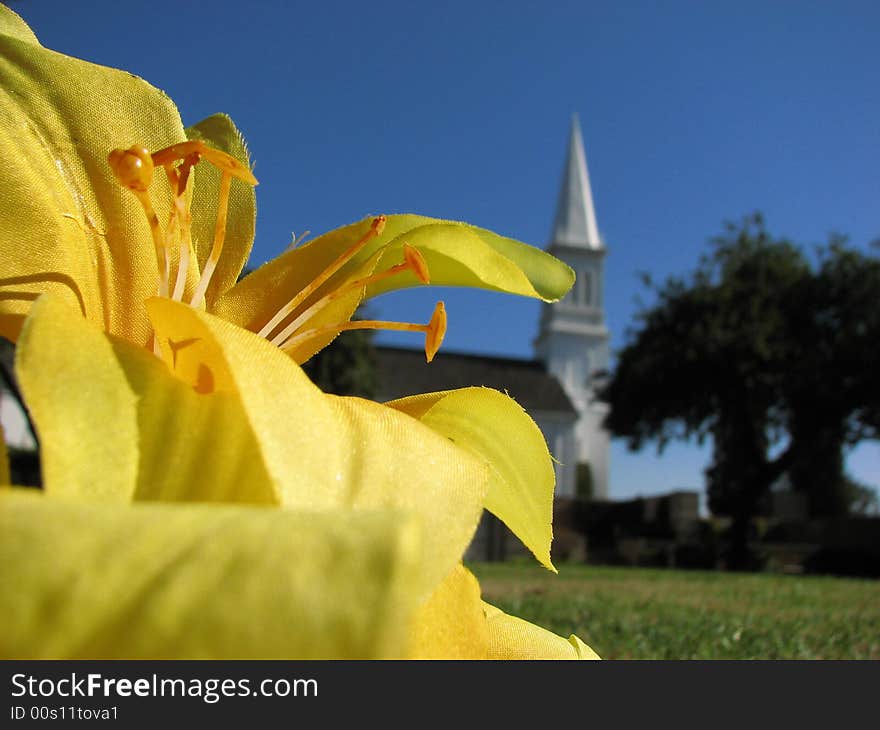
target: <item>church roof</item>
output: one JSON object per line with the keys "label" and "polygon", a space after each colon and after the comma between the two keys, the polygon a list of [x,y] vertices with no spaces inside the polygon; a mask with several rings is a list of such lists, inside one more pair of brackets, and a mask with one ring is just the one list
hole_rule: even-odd
{"label": "church roof", "polygon": [[577,115],[573,115],[567,155],[561,183],[555,220],[550,243],[566,245],[598,250],[603,248],[598,230],[580,125]]}
{"label": "church roof", "polygon": [[445,352],[441,350],[430,365],[426,363],[424,351],[383,346],[376,347],[378,363],[380,400],[389,400],[415,394],[475,386],[484,386],[506,392],[529,412],[547,411],[576,414],[575,409],[558,380],[547,372],[541,362],[537,361]]}

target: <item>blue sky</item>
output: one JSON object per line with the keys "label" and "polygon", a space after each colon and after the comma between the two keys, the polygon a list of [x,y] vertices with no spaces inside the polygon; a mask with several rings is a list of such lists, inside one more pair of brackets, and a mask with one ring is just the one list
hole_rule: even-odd
{"label": "blue sky", "polygon": [[[614,348],[621,347],[642,289],[636,272],[647,271],[658,277],[689,270],[723,222],[761,209],[772,232],[811,247],[837,230],[861,248],[880,235],[880,5],[873,2],[469,2],[217,2],[25,0],[11,3],[49,48],[137,73],[173,96],[187,124],[221,110],[230,114],[244,133],[256,163],[258,219],[253,265],[279,254],[294,232],[320,233],[373,213],[413,212],[464,220],[543,247],[550,232],[571,113],[581,118],[600,230],[609,246],[605,305]],[[447,349],[530,357],[540,304],[483,292],[434,290],[396,294],[376,301],[373,310],[379,317],[426,321],[436,298],[445,298],[450,319]],[[651,447],[635,456],[616,443],[612,453],[611,496],[619,498],[683,488],[700,489],[710,450],[672,444],[659,460]],[[880,486],[880,447],[873,441],[848,456],[849,471],[864,481]],[[412,339],[384,334],[379,341],[417,345]]]}

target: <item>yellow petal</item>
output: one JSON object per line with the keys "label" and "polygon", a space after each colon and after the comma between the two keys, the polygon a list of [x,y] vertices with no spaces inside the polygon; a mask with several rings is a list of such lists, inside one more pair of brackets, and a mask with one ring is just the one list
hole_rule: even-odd
{"label": "yellow petal", "polygon": [[[488,469],[478,458],[407,415],[366,400],[328,396],[322,393],[293,361],[262,338],[214,316],[168,300],[152,299],[147,304],[169,366],[196,387],[209,372],[217,394],[236,395],[242,406],[242,423],[249,427],[279,502],[287,507],[317,509],[344,507],[359,509],[391,508],[414,512],[423,518],[426,530],[422,599],[431,591],[459,560],[474,533],[488,485]],[[171,356],[167,341],[192,342]]]}
{"label": "yellow petal", "polygon": [[488,630],[480,596],[480,589],[477,579],[459,563],[436,589],[427,601],[416,611],[410,632],[410,657],[421,659],[482,659],[486,657],[488,646]]}
{"label": "yellow petal", "polygon": [[45,294],[35,305],[17,347],[17,372],[42,444],[41,458],[45,488],[52,495],[120,500],[141,499],[238,502],[276,504],[280,501],[236,392],[220,392],[208,397],[195,392],[188,384],[173,376],[161,361],[148,352],[121,340],[109,338],[54,296]]}
{"label": "yellow petal", "polygon": [[[336,297],[301,324],[297,331],[305,331],[309,329],[317,329],[326,326],[344,323],[349,321],[363,300],[365,293],[365,288],[361,286],[350,290]],[[307,339],[297,346],[286,351],[297,363],[303,364],[337,337],[337,333],[331,332],[327,334]],[[338,282],[339,289],[344,290],[350,284],[362,280],[374,272],[379,256],[376,255]],[[309,306],[315,298],[310,296],[305,306]],[[298,308],[304,311],[305,307]]]}
{"label": "yellow petal", "polygon": [[31,29],[27,25],[22,18],[6,6],[0,5],[0,36],[7,36],[16,38],[22,41],[39,45],[38,40]]}
{"label": "yellow petal", "polygon": [[572,634],[569,638],[569,642],[573,645],[577,654],[577,658],[583,660],[598,660],[602,658],[590,647],[582,641],[576,635]]}
{"label": "yellow petal", "polygon": [[[425,259],[431,274],[432,284],[475,287],[536,298],[549,302],[558,300],[568,292],[574,282],[574,272],[564,263],[541,249],[463,222],[434,219],[415,215],[390,216],[384,233],[390,242],[385,255],[393,255],[394,249],[406,243],[418,249]],[[387,280],[367,290],[370,297],[406,286],[418,285],[415,277]]]}
{"label": "yellow petal", "polygon": [[[170,363],[190,382],[175,376],[159,359],[120,340],[113,341],[56,298],[45,296],[36,305],[19,344],[18,372],[44,447],[42,456],[45,485],[49,494],[122,500],[145,499],[270,503],[298,509],[395,509],[419,514],[426,523],[425,559],[417,598],[424,599],[460,559],[476,528],[488,484],[488,470],[482,462],[409,416],[364,400],[327,396],[315,387],[296,364],[277,349],[255,335],[184,305],[159,298],[148,303]],[[168,339],[188,343],[171,355]]]}
{"label": "yellow petal", "polygon": [[[476,287],[554,301],[564,295],[573,284],[574,274],[565,264],[539,249],[467,224],[412,215],[389,215],[382,234],[372,240],[346,265],[317,291],[313,300],[336,288],[367,261],[378,254],[377,272],[403,260],[403,245],[409,244],[418,249],[426,261],[432,284]],[[310,242],[287,252],[256,270],[216,302],[212,312],[256,332],[284,305],[341,254],[369,231],[373,219],[366,219],[322,235]],[[366,289],[368,298],[392,290],[422,284],[414,274],[409,273],[387,279]]]}
{"label": "yellow petal", "polygon": [[[158,272],[149,226],[135,197],[119,187],[106,160],[110,150],[136,143],[155,149],[186,140],[177,109],[166,95],[128,72],[102,67],[47,50],[33,41],[10,10],[0,6],[0,133],[0,218],[4,223],[0,228],[0,334],[15,341],[28,309],[41,292],[54,291],[108,331],[140,344],[146,344],[150,331],[142,301],[156,292]],[[156,208],[161,220],[167,220],[168,208],[157,203]],[[167,190],[167,183],[160,179],[157,191]],[[167,193],[156,194],[165,201]]]}
{"label": "yellow petal", "polygon": [[550,456],[541,431],[524,410],[508,396],[487,388],[466,388],[458,390],[419,395],[390,402],[386,406],[407,413],[460,446],[473,452],[490,465],[490,485],[484,506],[505,523],[542,564],[555,572],[550,555],[552,536],[552,513],[555,478]]}
{"label": "yellow petal", "polygon": [[418,526],[400,515],[335,512],[308,514],[266,508],[193,505],[117,505],[66,501],[10,490],[0,493],[0,610],[5,624],[0,636],[0,654],[5,658],[73,659],[240,658],[377,658],[399,656],[405,647],[406,625],[412,610],[412,583],[418,560]]}
{"label": "yellow petal", "polygon": [[[218,262],[206,294],[207,309],[224,292],[235,284],[238,276],[247,262],[254,239],[256,212],[254,187],[233,179],[229,195],[227,224],[222,254]],[[213,244],[221,175],[220,170],[204,162],[196,168],[192,202],[192,233],[199,270],[203,269]],[[250,168],[249,153],[243,137],[230,118],[224,114],[215,114],[186,129],[187,137],[191,140],[202,140],[212,147],[228,153]]]}
{"label": "yellow petal", "polygon": [[42,472],[45,488],[52,493],[64,496],[95,497],[125,501],[132,497],[136,482],[138,463],[137,403],[124,372],[117,361],[112,343],[97,326],[89,323],[58,294],[46,294],[35,302],[16,349],[16,370],[22,391],[40,440]]}
{"label": "yellow petal", "polygon": [[499,609],[487,603],[483,603],[488,626],[489,638],[488,658],[506,660],[567,659],[596,659],[600,658],[593,650],[574,635],[567,640],[527,621],[504,613]]}

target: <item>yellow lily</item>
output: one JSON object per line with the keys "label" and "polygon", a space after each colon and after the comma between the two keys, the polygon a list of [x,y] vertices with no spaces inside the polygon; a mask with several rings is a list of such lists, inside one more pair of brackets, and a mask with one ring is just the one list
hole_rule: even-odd
{"label": "yellow lily", "polygon": [[58,499],[50,481],[45,495],[33,489],[9,488],[9,466],[5,442],[0,438],[0,605],[5,629],[0,635],[0,657],[49,659],[276,658],[395,658],[408,651],[407,627],[416,605],[420,566],[420,525],[413,515],[382,510],[356,512],[348,509],[301,511],[195,503],[123,503],[110,499]]}
{"label": "yellow lily", "polygon": [[0,656],[5,659],[47,659],[388,658],[400,656],[407,645],[406,627],[414,605],[413,583],[418,574],[418,524],[406,515],[383,512],[371,514],[344,510],[310,513],[254,507],[195,504],[145,504],[115,505],[103,502],[58,500],[23,489],[0,490],[0,603],[4,612],[4,630],[0,636]]}
{"label": "yellow lily", "polygon": [[228,117],[219,114],[185,130],[176,107],[166,95],[133,75],[61,55],[41,46],[30,29],[11,11],[0,5],[0,82],[5,93],[0,97],[0,149],[4,195],[0,199],[0,220],[16,222],[0,229],[0,334],[15,341],[31,302],[41,293],[54,290],[107,332],[149,348],[153,334],[143,301],[156,295],[190,303],[270,339],[302,363],[344,329],[354,326],[402,326],[398,323],[352,324],[349,319],[361,300],[393,289],[423,284],[429,270],[432,284],[474,286],[553,301],[571,288],[575,275],[566,265],[538,249],[470,225],[412,215],[379,216],[338,229],[283,254],[235,284],[252,246],[255,215],[254,180],[243,140]]}
{"label": "yellow lily", "polygon": [[[41,439],[45,497],[21,498],[14,489],[0,497],[0,514],[13,529],[0,529],[0,552],[7,588],[21,581],[29,590],[0,592],[0,610],[20,621],[0,653],[18,656],[279,656],[521,656],[522,642],[508,648],[509,621],[480,602],[477,582],[458,565],[484,504],[505,521],[548,568],[553,477],[546,446],[536,426],[513,401],[493,391],[474,389],[418,397],[387,405],[323,395],[296,366],[342,330],[363,296],[422,281],[473,285],[552,299],[570,287],[570,271],[541,252],[470,226],[409,216],[380,217],[340,229],[285,254],[234,286],[249,251],[253,228],[253,190],[232,180],[252,182],[243,143],[228,118],[214,117],[184,133],[172,102],[141,80],[44,50],[18,17],[0,5],[0,74],[6,94],[0,107],[1,147],[9,166],[0,170],[8,194],[0,204],[0,332],[19,341],[16,370]],[[293,583],[285,616],[296,626],[301,611],[317,626],[315,644],[293,636],[274,647],[267,635],[231,640],[241,628],[221,598],[193,642],[182,639],[184,621],[236,581],[262,612],[272,601],[255,586]],[[247,543],[262,524],[271,536],[302,529],[304,511],[322,516],[302,541],[279,539],[277,550],[313,579],[305,583],[279,559],[253,568],[258,549]],[[112,600],[83,604],[84,586],[104,584],[147,601],[129,641],[119,638],[120,615]],[[206,537],[224,530],[221,566],[187,592],[175,575],[195,574],[218,555]],[[580,646],[534,628],[542,655],[580,657]],[[425,330],[428,358],[440,343],[444,322],[441,309],[428,325],[396,325]],[[164,203],[151,195],[150,167],[167,171]],[[169,503],[173,501],[280,505],[281,511]],[[353,621],[367,639],[333,642],[332,626],[346,636]],[[401,515],[416,515],[418,527],[380,530]],[[154,154],[136,146],[106,156],[121,138],[156,147]],[[162,580],[146,581],[129,569],[140,559]],[[216,221],[199,204],[214,192],[219,201]],[[76,563],[90,566],[73,587],[66,581]],[[332,608],[356,600],[360,589],[373,598],[360,607]],[[52,549],[30,551],[28,544],[48,538]],[[304,585],[319,586],[315,601],[301,595]],[[135,536],[131,552],[117,548],[129,532]],[[182,558],[169,566],[163,545]],[[218,169],[194,169],[197,156]],[[369,571],[349,554],[361,551]],[[46,621],[58,627],[48,642]],[[339,537],[353,524],[351,542]]]}
{"label": "yellow lily", "polygon": [[[86,653],[96,647],[45,638],[72,627],[44,608],[48,590],[62,608],[83,600],[76,583],[73,595],[60,590],[73,567],[67,562],[49,559],[56,554],[91,557],[136,527],[144,502],[162,502],[164,510],[184,509],[179,538],[163,534],[151,563],[166,564],[161,541],[181,539],[198,565],[212,550],[197,539],[184,540],[187,529],[202,537],[214,528],[199,529],[200,520],[211,522],[211,507],[191,502],[232,502],[282,506],[294,515],[335,515],[347,525],[347,516],[386,514],[415,516],[422,535],[419,548],[398,556],[412,575],[406,583],[409,632],[395,645],[382,644],[383,655],[429,657],[581,656],[582,646],[508,617],[481,603],[478,583],[459,564],[489,493],[496,493],[495,510],[549,566],[549,523],[542,532],[529,517],[535,495],[553,484],[543,437],[529,417],[510,399],[482,387],[420,397],[407,410],[321,393],[289,357],[257,335],[186,305],[157,298],[148,303],[152,324],[162,342],[182,330],[197,340],[178,351],[174,370],[145,350],[103,332],[54,294],[38,298],[19,339],[16,367],[24,394],[41,439],[45,497],[22,518],[13,510],[17,530],[0,531],[0,558],[4,563],[0,611],[29,619],[17,625],[15,647],[0,637],[0,654],[31,655],[40,646]],[[141,568],[132,572],[127,552],[114,550],[113,560],[79,562],[98,566],[83,571],[84,585],[117,584],[122,593],[138,595],[145,590]],[[100,650],[138,656],[153,646],[132,627],[130,643],[108,638]],[[113,605],[75,613],[89,636],[103,636],[102,620]],[[503,423],[516,437],[515,448],[501,460],[491,423]],[[172,610],[161,596],[165,587],[160,585],[158,615],[143,620],[168,622],[171,636],[181,635]],[[31,554],[26,545],[48,537],[55,548]],[[197,582],[181,600],[198,603],[205,584]],[[193,384],[209,370],[213,390],[197,392]],[[539,490],[524,489],[513,475],[537,477]],[[459,398],[477,418],[468,423],[452,399]],[[193,646],[184,641],[177,656],[193,656]],[[254,522],[253,507],[243,506],[242,520]],[[31,591],[15,591],[26,573]],[[311,584],[319,594],[328,587],[317,579]],[[0,498],[1,513],[8,508],[9,493]],[[174,646],[170,639],[155,650],[162,653]],[[201,635],[199,650],[205,652],[209,635]],[[225,559],[235,562],[236,542]],[[258,641],[249,656],[267,647]],[[71,521],[88,529],[67,529]]]}

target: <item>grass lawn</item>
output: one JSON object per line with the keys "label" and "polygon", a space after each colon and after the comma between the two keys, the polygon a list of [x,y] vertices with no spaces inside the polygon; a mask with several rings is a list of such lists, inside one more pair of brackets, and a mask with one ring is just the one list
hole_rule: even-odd
{"label": "grass lawn", "polygon": [[480,580],[485,600],[500,608],[565,636],[575,633],[606,659],[880,659],[880,581],[764,574],[742,574],[559,564],[559,576],[537,566],[514,563],[483,563],[469,566]]}

